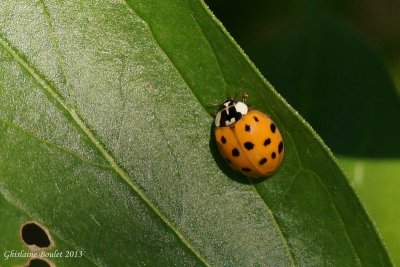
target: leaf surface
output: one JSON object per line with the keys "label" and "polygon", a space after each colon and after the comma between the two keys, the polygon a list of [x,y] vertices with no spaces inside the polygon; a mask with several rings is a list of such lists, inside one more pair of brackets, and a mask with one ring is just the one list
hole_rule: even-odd
{"label": "leaf surface", "polygon": [[[23,4],[12,1],[1,1],[0,9],[0,185],[2,217],[0,226],[9,233],[0,240],[0,247],[5,250],[26,248],[19,236],[20,226],[28,220],[35,220],[46,227],[55,241],[55,246],[49,250],[82,250],[84,257],[74,260],[83,266],[149,265],[154,266],[220,266],[363,265],[386,266],[390,261],[373,226],[331,154],[311,128],[282,99],[262,77],[203,4],[196,1],[144,1],[82,2],[34,1]],[[286,141],[286,157],[278,174],[255,185],[230,170],[217,154],[212,135],[212,110],[206,105],[221,101],[238,90],[247,90],[251,97],[249,104],[271,115],[281,130]],[[72,260],[64,257],[49,259],[59,266],[70,266]],[[21,264],[27,259],[13,258],[13,262]],[[1,266],[8,263],[5,258],[0,258]]]}

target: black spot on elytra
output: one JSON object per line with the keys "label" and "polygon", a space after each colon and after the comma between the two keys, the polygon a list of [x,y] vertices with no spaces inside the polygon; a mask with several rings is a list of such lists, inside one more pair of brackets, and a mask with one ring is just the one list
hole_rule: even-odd
{"label": "black spot on elytra", "polygon": [[276,157],[276,153],[274,152],[273,151],[271,155],[272,159],[275,159]]}
{"label": "black spot on elytra", "polygon": [[40,226],[33,222],[29,222],[22,226],[21,231],[21,236],[24,242],[28,245],[35,245],[40,248],[45,248],[50,246],[50,240],[45,230],[40,227]]}
{"label": "black spot on elytra", "polygon": [[235,147],[232,151],[232,156],[237,157],[240,155],[239,150],[236,148]]}
{"label": "black spot on elytra", "polygon": [[271,123],[270,128],[272,133],[275,133],[276,129],[276,127],[274,123]]}
{"label": "black spot on elytra", "polygon": [[245,172],[249,172],[252,170],[249,168],[245,167],[240,169]]}
{"label": "black spot on elytra", "polygon": [[268,146],[271,142],[271,139],[269,138],[267,138],[264,142],[264,146]]}
{"label": "black spot on elytra", "polygon": [[253,117],[256,122],[258,122],[260,120],[255,116]]}
{"label": "black spot on elytra", "polygon": [[266,163],[267,161],[267,159],[265,158],[263,158],[259,161],[259,165],[262,165]]}
{"label": "black spot on elytra", "polygon": [[254,144],[251,142],[245,142],[244,145],[247,150],[252,150],[254,148]]}
{"label": "black spot on elytra", "polygon": [[279,155],[283,150],[283,146],[284,148],[283,143],[282,141],[281,141],[278,146],[278,151]]}
{"label": "black spot on elytra", "polygon": [[223,135],[221,138],[221,142],[224,144],[226,144],[226,139]]}
{"label": "black spot on elytra", "polygon": [[247,125],[246,123],[245,127],[245,131],[250,132],[251,130],[251,129],[250,125]]}

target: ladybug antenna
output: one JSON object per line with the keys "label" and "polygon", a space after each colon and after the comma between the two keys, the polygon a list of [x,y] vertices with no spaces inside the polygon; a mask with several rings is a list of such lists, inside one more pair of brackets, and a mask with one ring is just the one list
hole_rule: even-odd
{"label": "ladybug antenna", "polygon": [[244,103],[246,103],[248,99],[248,93],[247,92],[243,92],[242,101]]}

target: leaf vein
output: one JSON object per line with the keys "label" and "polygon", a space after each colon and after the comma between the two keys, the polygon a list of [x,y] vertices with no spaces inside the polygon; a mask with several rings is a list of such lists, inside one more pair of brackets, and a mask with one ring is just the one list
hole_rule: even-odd
{"label": "leaf vein", "polygon": [[64,60],[62,55],[61,54],[56,36],[50,13],[44,0],[39,0],[40,3],[43,9],[43,12],[46,19],[47,20],[48,28],[49,33],[51,42],[54,49],[57,64],[59,68],[61,79],[63,84],[65,84],[67,91],[70,97],[70,88],[71,86],[66,77],[63,65],[64,65]]}
{"label": "leaf vein", "polygon": [[352,240],[351,239],[346,226],[341,215],[333,201],[331,196],[328,191],[325,184],[322,181],[319,175],[312,170],[310,169],[302,168],[303,170],[312,174],[319,178],[317,179],[316,179],[322,186],[324,190],[326,195],[327,195],[334,210],[344,230],[345,235],[349,242],[351,246],[353,254],[355,255],[360,266],[362,265],[361,262],[361,260],[358,255],[356,251],[356,249]]}
{"label": "leaf vein", "polygon": [[137,12],[135,10],[127,1],[128,0],[123,0],[126,5],[128,10],[138,17],[145,23],[149,30],[154,41],[164,54],[169,62],[170,62],[179,75],[190,90],[189,91],[200,104],[201,108],[208,114],[209,114],[208,110],[206,109],[204,104],[202,100],[191,90],[190,83],[188,82],[186,77],[182,74],[177,66],[177,64],[171,59],[166,51],[162,46],[156,37],[152,28],[150,24]]}
{"label": "leaf vein", "polygon": [[196,25],[199,29],[200,30],[202,35],[207,43],[217,64],[219,73],[221,74],[222,80],[224,84],[224,86],[225,96],[228,97],[227,93],[228,95],[227,89],[228,91],[227,85],[226,78],[223,71],[222,72],[221,64],[216,53],[215,52],[213,47],[204,33],[204,31],[197,19],[193,14],[193,11],[190,3],[189,0],[187,0],[188,5],[190,10],[190,14],[193,19],[196,23]]}
{"label": "leaf vein", "polygon": [[59,95],[55,89],[39,74],[39,72],[26,61],[24,59],[16,49],[11,46],[4,36],[0,35],[0,44],[9,54],[13,56],[16,61],[34,78],[49,95],[56,102],[69,114],[80,129],[89,139],[101,154],[109,163],[111,167],[142,199],[147,205],[175,234],[188,249],[192,251],[195,256],[206,266],[210,266],[204,258],[190,243],[186,238],[178,229],[159,209],[146,195],[139,185],[137,185],[129,175],[117,162],[114,158],[97,138],[94,133],[85,123],[77,111],[69,107]]}
{"label": "leaf vein", "polygon": [[93,166],[96,166],[109,169],[112,168],[108,165],[96,162],[94,162],[86,158],[85,158],[78,154],[74,151],[61,146],[57,144],[44,139],[37,136],[30,131],[12,122],[9,122],[2,119],[0,119],[0,123],[2,123],[6,125],[6,127],[10,127],[18,131],[19,131],[28,137],[42,143],[55,148],[68,154],[69,154],[84,163],[89,164]]}
{"label": "leaf vein", "polygon": [[296,266],[294,256],[290,248],[289,243],[287,239],[284,235],[280,228],[278,223],[271,209],[258,191],[255,185],[249,178],[249,182],[250,182],[254,191],[255,191],[257,196],[261,199],[261,202],[265,204],[266,209],[270,215],[275,228],[277,229],[277,231],[281,237],[284,242],[283,243],[289,254],[289,258],[291,259],[291,266]]}
{"label": "leaf vein", "polygon": [[301,173],[300,168],[293,176],[293,178],[291,178],[289,184],[286,189],[285,191],[275,203],[275,204],[271,206],[271,209],[275,210],[276,207],[285,200],[286,197],[289,193],[294,183],[294,182],[300,173]]}

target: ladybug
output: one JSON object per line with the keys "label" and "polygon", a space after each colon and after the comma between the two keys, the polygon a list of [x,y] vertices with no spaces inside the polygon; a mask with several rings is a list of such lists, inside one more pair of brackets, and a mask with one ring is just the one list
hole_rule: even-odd
{"label": "ladybug", "polygon": [[274,122],[270,119],[269,115],[255,109],[251,109],[245,104],[247,97],[245,93],[243,97],[243,102],[238,101],[233,98],[229,97],[220,105],[215,117],[215,139],[219,150],[222,156],[232,168],[249,177],[256,178],[266,177],[276,172],[280,165],[284,156],[284,145],[281,133]]}

